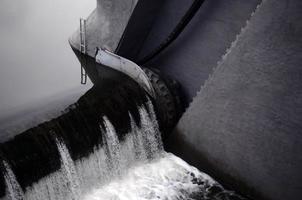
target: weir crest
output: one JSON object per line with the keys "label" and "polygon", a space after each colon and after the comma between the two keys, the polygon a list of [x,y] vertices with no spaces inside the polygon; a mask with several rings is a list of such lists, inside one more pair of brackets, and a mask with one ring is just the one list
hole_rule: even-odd
{"label": "weir crest", "polygon": [[100,132],[102,139],[102,145],[96,146],[92,152],[87,156],[74,161],[68,148],[68,144],[61,138],[54,134],[53,135],[59,155],[60,164],[60,168],[56,171],[46,176],[24,189],[20,186],[14,173],[9,164],[3,161],[5,184],[6,182],[6,196],[2,199],[13,200],[81,200],[114,199],[174,199],[227,199],[232,196],[237,197],[234,193],[227,191],[209,176],[199,171],[172,154],[165,152],[162,144],[161,134],[152,102],[149,99],[145,104],[138,106],[138,110],[140,119],[140,125],[137,124],[129,111],[130,124],[131,128],[122,140],[118,137],[116,129],[109,119],[106,116],[100,117],[103,121],[103,125],[99,126]]}

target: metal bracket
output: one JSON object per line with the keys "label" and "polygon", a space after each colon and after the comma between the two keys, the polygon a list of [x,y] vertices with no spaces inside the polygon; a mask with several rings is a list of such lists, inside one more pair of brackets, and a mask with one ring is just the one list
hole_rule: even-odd
{"label": "metal bracket", "polygon": [[96,56],[95,58],[96,62],[107,67],[109,67],[125,74],[134,80],[150,95],[154,98],[156,98],[156,95],[153,87],[148,77],[142,69],[135,63],[127,59],[117,55],[103,48],[99,49],[97,49]]}
{"label": "metal bracket", "polygon": [[[80,51],[84,57],[86,54],[86,20],[81,18],[80,21]],[[81,64],[81,84],[86,84],[87,82],[87,74],[84,68],[83,64]],[[86,59],[87,58],[83,59],[86,60]]]}

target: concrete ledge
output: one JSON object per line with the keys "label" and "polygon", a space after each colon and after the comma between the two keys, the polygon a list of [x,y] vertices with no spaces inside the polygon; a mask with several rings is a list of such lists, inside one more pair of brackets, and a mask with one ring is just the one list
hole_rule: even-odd
{"label": "concrete ledge", "polygon": [[244,30],[238,38],[228,53],[224,57],[210,78],[194,100],[180,121],[170,141],[173,145],[171,150],[198,167],[204,169],[229,186],[258,199],[282,200],[286,199],[297,200],[301,199],[302,193],[301,181],[302,157],[302,70],[301,66],[302,60],[302,2],[298,0],[279,1],[275,0],[264,0]]}

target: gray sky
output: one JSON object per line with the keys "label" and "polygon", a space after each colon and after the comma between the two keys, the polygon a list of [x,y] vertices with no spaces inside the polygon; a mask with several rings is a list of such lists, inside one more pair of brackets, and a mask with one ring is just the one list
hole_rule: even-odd
{"label": "gray sky", "polygon": [[88,88],[87,86],[80,86],[80,67],[79,63],[68,44],[68,37],[79,27],[79,18],[88,16],[96,6],[96,0],[10,0],[1,0],[0,3],[0,107],[0,116],[27,105],[31,105],[44,99],[49,99],[57,95],[61,95],[67,93],[77,87],[82,87],[78,90],[84,90]]}

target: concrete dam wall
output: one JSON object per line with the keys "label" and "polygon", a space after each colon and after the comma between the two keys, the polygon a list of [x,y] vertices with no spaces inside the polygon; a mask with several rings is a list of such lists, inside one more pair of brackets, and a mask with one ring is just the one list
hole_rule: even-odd
{"label": "concrete dam wall", "polygon": [[302,193],[301,181],[302,177],[302,133],[302,70],[301,66],[302,60],[302,2],[298,0],[279,1],[275,0],[264,0],[254,14],[234,43],[195,98],[182,118],[170,139],[171,150],[183,158],[220,179],[231,187],[242,191],[246,191],[256,199],[282,200],[286,199],[295,200],[301,199]]}
{"label": "concrete dam wall", "polygon": [[[302,45],[301,36],[302,6],[298,0],[279,1],[275,0],[228,1],[222,0],[206,1],[178,39],[168,48],[143,66],[157,68],[163,73],[178,81],[183,87],[185,103],[188,108],[166,145],[168,149],[190,163],[207,172],[231,188],[249,194],[251,198],[272,200],[291,199],[300,199],[302,189],[300,184],[302,163],[301,148],[302,90],[301,60]],[[157,5],[145,12],[149,0],[129,1],[114,0],[110,2],[106,0],[98,0],[98,6],[87,20],[87,54],[93,58],[95,54],[95,47],[104,47],[134,61],[138,61],[164,40],[186,11],[192,1],[175,0],[155,1]],[[71,47],[79,50],[79,31],[70,38]],[[98,78],[99,73],[91,72]]]}
{"label": "concrete dam wall", "polygon": [[[186,104],[192,101],[193,97],[195,97],[197,92],[207,79],[222,56],[230,46],[232,41],[236,40],[236,35],[240,33],[241,28],[244,27],[246,22],[261,1],[257,0],[242,1],[240,0],[206,0],[201,7],[192,20],[181,34],[178,39],[174,41],[172,45],[153,59],[146,63],[144,66],[157,68],[174,79],[180,82],[183,88]],[[134,61],[141,59],[160,44],[169,34],[187,11],[193,1],[175,0],[167,0],[163,2],[153,26],[139,53],[133,57],[128,49],[126,56],[131,55]]]}
{"label": "concrete dam wall", "polygon": [[[221,57],[234,40],[253,12],[261,1],[257,0],[244,1],[238,0],[233,1],[217,0],[205,1],[199,11],[180,36],[172,45],[153,59],[142,66],[147,67],[157,68],[164,74],[178,81],[182,85],[186,106],[191,100],[212,71]],[[141,0],[137,1],[111,0],[97,0],[97,6],[93,13],[87,18],[86,33],[86,37],[87,55],[94,57],[96,47],[104,47],[120,55],[133,61],[138,61],[159,45],[166,38],[186,12],[194,0],[167,0],[157,1]],[[74,49],[80,50],[80,33],[78,29],[72,36],[69,41]]]}
{"label": "concrete dam wall", "polygon": [[[97,6],[96,8],[87,19],[86,30],[86,37],[87,45],[86,43],[87,51],[87,55],[94,57],[96,47],[105,47],[110,50],[114,51],[118,45],[119,41],[120,40],[125,29],[132,12],[135,7],[137,0],[130,1],[120,0],[97,0]],[[70,37],[69,41],[72,47],[76,49],[80,50],[80,30],[78,30]]]}

